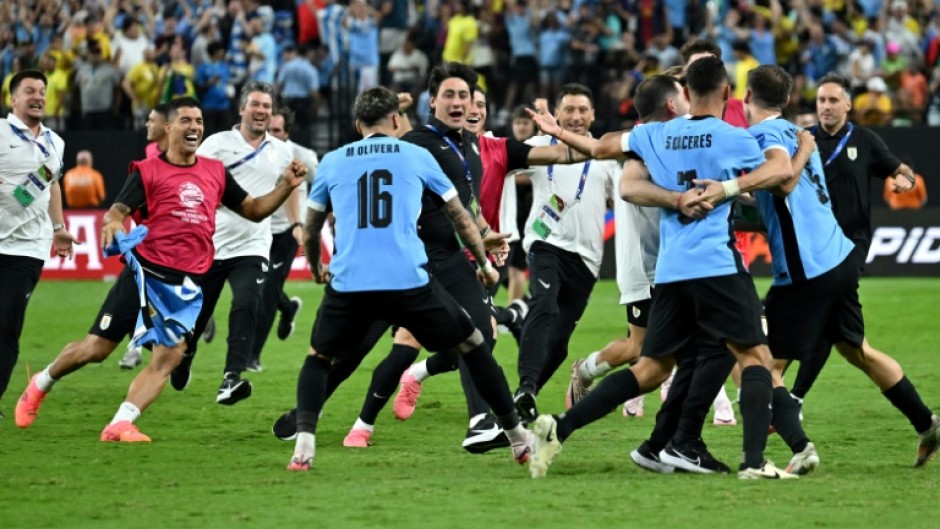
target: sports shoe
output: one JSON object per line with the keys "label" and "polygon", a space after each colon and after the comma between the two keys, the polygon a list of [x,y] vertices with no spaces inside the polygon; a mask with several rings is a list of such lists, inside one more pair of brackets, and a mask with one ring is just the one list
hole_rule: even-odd
{"label": "sports shoe", "polygon": [[744,468],[743,463],[739,470],[738,475],[739,479],[798,479],[799,476],[776,468],[773,462],[769,461],[765,461],[763,465],[759,468]]}
{"label": "sports shoe", "polygon": [[351,429],[343,441],[343,446],[347,447],[366,448],[371,445],[371,437],[373,432],[365,429]]}
{"label": "sports shoe", "polygon": [[809,442],[805,448],[801,452],[794,454],[785,470],[789,473],[797,475],[805,475],[810,473],[816,469],[820,463],[820,459],[813,443]]}
{"label": "sports shoe", "polygon": [[252,392],[252,386],[249,380],[243,379],[236,373],[226,373],[225,377],[220,385],[216,401],[217,403],[225,405],[232,405],[251,396]]}
{"label": "sports shoe", "polygon": [[521,339],[522,332],[529,309],[528,305],[524,299],[517,299],[512,302],[506,307],[509,311],[513,312],[515,316],[512,322],[508,323],[506,326],[517,342],[518,343]]}
{"label": "sports shoe", "polygon": [[725,464],[715,459],[701,440],[691,442],[685,446],[676,446],[670,441],[667,445],[659,454],[660,461],[686,471],[703,474],[730,474],[730,468]]}
{"label": "sports shoe", "polygon": [[640,467],[653,472],[666,474],[674,472],[676,468],[671,465],[662,462],[657,453],[654,452],[647,441],[644,441],[639,447],[630,453],[631,460]]}
{"label": "sports shoe", "polygon": [[524,439],[522,442],[515,444],[511,444],[511,447],[515,461],[520,465],[528,463],[531,463],[535,453],[535,446],[536,442],[535,435],[530,430],[524,430]]}
{"label": "sports shoe", "polygon": [[293,456],[287,468],[288,471],[303,471],[301,472],[309,471],[312,463],[312,458],[303,458],[299,456]]}
{"label": "sports shoe", "polygon": [[586,361],[582,359],[575,361],[572,365],[569,383],[565,397],[565,403],[567,410],[573,406],[590,390],[593,380],[587,379],[581,375],[580,366]]}
{"label": "sports shoe", "polygon": [[409,370],[405,370],[400,379],[400,389],[393,402],[393,413],[398,420],[404,421],[409,419],[415,411],[416,403],[422,389],[422,384],[411,374]]}
{"label": "sports shoe", "polygon": [[294,408],[281,415],[274,423],[271,430],[275,437],[283,441],[288,441],[293,440],[297,437],[296,416],[296,408]]}
{"label": "sports shoe", "polygon": [[105,442],[151,442],[151,438],[141,432],[137,426],[129,421],[119,421],[119,422],[107,425],[101,433],[100,437],[100,441]]}
{"label": "sports shoe", "polygon": [[729,400],[725,399],[724,400],[715,402],[714,407],[714,413],[713,424],[721,426],[733,426],[737,424],[733,408]]}
{"label": "sports shoe", "polygon": [[624,403],[622,412],[625,417],[644,417],[644,409],[645,395],[641,395],[629,400]]}
{"label": "sports shoe", "polygon": [[189,354],[184,354],[178,366],[171,372],[170,381],[173,388],[178,391],[183,391],[189,384],[191,377],[191,367],[195,353]]}
{"label": "sports shoe", "polygon": [[258,359],[254,359],[249,361],[245,368],[248,372],[263,372],[263,367],[260,363]]}
{"label": "sports shoe", "polygon": [[489,414],[485,414],[478,420],[468,428],[466,436],[462,443],[462,447],[469,453],[478,454],[484,453],[495,449],[508,447],[512,444],[502,429],[496,422],[495,418]]}
{"label": "sports shoe", "polygon": [[[932,414],[931,425],[925,432],[918,434],[918,446],[917,455],[914,463],[914,467],[918,467],[922,466],[935,456],[940,446],[940,417]],[[19,422],[19,405],[17,408],[17,419]]]}
{"label": "sports shoe", "polygon": [[538,416],[536,401],[536,397],[533,393],[520,389],[516,391],[513,399],[518,414],[523,423],[528,424],[533,422]]}
{"label": "sports shoe", "polygon": [[533,478],[545,477],[547,473],[548,467],[552,462],[554,458],[562,449],[562,445],[557,436],[557,420],[551,415],[539,415],[532,425],[532,432],[534,436],[534,453],[529,461],[530,473]]}
{"label": "sports shoe", "polygon": [[142,364],[142,352],[140,348],[134,346],[133,343],[129,343],[126,352],[118,364],[121,369],[128,370],[132,369]]}
{"label": "sports shoe", "polygon": [[296,317],[303,304],[300,297],[295,296],[295,297],[290,298],[290,308],[281,312],[277,330],[277,337],[281,340],[285,340],[291,336],[295,329]]}
{"label": "sports shoe", "polygon": [[15,420],[18,427],[22,429],[28,428],[32,424],[36,417],[43,401],[48,393],[39,389],[35,383],[38,374],[33,376],[17,403],[15,409]]}
{"label": "sports shoe", "polygon": [[216,322],[214,316],[210,316],[210,317],[202,334],[201,337],[206,344],[211,343],[214,339],[216,332]]}
{"label": "sports shoe", "polygon": [[661,386],[660,393],[661,401],[665,402],[668,396],[668,392],[671,386],[674,377],[675,371],[673,371],[666,380],[665,380]]}

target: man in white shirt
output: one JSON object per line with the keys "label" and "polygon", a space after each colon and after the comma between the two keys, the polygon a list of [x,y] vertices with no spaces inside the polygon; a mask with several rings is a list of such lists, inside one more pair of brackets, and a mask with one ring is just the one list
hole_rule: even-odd
{"label": "man in white shirt", "polygon": [[4,119],[0,119],[0,399],[5,392],[19,355],[19,342],[28,302],[53,243],[57,256],[71,258],[74,238],[65,228],[58,177],[61,173],[64,142],[57,134],[44,126],[46,78],[39,70],[24,70],[13,76],[10,82],[12,112]]}
{"label": "man in white shirt", "polygon": [[[192,336],[200,336],[212,315],[226,279],[231,286],[233,295],[229,321],[228,348],[224,376],[216,400],[219,404],[232,405],[250,396],[252,389],[250,382],[240,376],[249,364],[263,287],[269,268],[268,260],[272,240],[270,219],[265,219],[257,223],[245,219],[227,208],[221,207],[217,210],[214,240],[215,252],[213,265],[203,278],[204,304]],[[196,154],[221,161],[239,184],[252,196],[262,196],[274,189],[281,176],[294,158],[287,144],[267,133],[273,112],[274,88],[270,83],[251,81],[242,89],[240,103],[241,123],[234,129],[217,133],[207,138],[198,149]],[[192,361],[197,349],[198,340],[192,340],[180,364],[170,376],[174,389],[183,390],[188,385]]]}
{"label": "man in white shirt", "polygon": [[[301,297],[297,296],[290,298],[284,293],[284,286],[299,245],[302,245],[302,222],[307,185],[302,184],[295,191],[294,195],[271,216],[272,243],[270,249],[270,267],[263,289],[254,342],[248,366],[248,371],[261,371],[260,356],[277,313],[281,314],[277,332],[278,338],[282,340],[287,339],[294,331],[296,317],[302,305]],[[294,123],[294,113],[289,107],[283,107],[274,111],[268,130],[269,134],[285,142],[290,148],[294,158],[302,162],[307,169],[308,181],[312,181],[312,177],[318,165],[318,158],[315,152],[289,140],[289,133]]]}
{"label": "man in white shirt", "polygon": [[[566,358],[568,342],[578,321],[583,313],[599,272],[603,249],[604,218],[608,202],[614,195],[612,182],[619,169],[617,162],[589,160],[578,164],[537,168],[532,175],[533,195],[533,208],[526,223],[523,244],[529,259],[531,302],[520,345],[519,362],[520,384],[514,398],[521,417],[532,421],[537,415],[535,396]],[[556,100],[556,116],[566,134],[588,136],[594,117],[592,93],[586,86],[570,84],[561,88]],[[550,136],[536,136],[525,142],[536,147],[554,144],[558,141]]]}

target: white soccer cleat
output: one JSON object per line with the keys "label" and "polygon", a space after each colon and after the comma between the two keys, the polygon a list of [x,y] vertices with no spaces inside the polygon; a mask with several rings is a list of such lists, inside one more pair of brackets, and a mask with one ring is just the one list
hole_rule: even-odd
{"label": "white soccer cleat", "polygon": [[786,472],[797,475],[806,475],[817,469],[820,463],[820,459],[813,443],[809,442],[803,451],[793,455],[786,469]]}
{"label": "white soccer cleat", "polygon": [[780,469],[776,468],[773,462],[769,461],[765,461],[763,465],[759,468],[747,468],[739,470],[738,475],[739,479],[747,480],[766,479],[798,479],[799,476]]}
{"label": "white soccer cleat", "polygon": [[925,432],[918,434],[918,449],[914,465],[914,467],[919,467],[924,465],[935,456],[940,448],[940,418],[936,415],[932,415],[931,425]]}
{"label": "white soccer cleat", "polygon": [[557,436],[557,423],[554,416],[545,414],[537,417],[532,424],[532,432],[534,435],[534,453],[529,459],[530,474],[534,478],[538,478],[545,477],[549,466],[554,458],[562,449],[562,445]]}

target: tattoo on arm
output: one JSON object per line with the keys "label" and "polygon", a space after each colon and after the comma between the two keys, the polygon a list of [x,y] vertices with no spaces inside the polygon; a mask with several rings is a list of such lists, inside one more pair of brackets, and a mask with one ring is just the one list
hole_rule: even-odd
{"label": "tattoo on arm", "polygon": [[310,209],[307,214],[306,221],[303,228],[303,238],[305,255],[311,267],[315,267],[320,259],[321,246],[320,241],[320,234],[327,217],[326,213]]}
{"label": "tattoo on arm", "polygon": [[460,239],[466,248],[470,250],[472,254],[479,264],[486,262],[486,255],[482,243],[478,226],[456,196],[450,200],[446,202],[443,208],[445,213],[453,225]]}

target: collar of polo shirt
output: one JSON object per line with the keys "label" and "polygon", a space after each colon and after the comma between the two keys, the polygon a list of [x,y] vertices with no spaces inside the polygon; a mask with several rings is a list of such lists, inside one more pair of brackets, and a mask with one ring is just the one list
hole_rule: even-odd
{"label": "collar of polo shirt", "polygon": [[[6,118],[10,124],[19,129],[23,131],[30,132],[28,126],[18,117],[14,113],[9,113]],[[41,122],[39,126],[39,135],[41,136],[51,129],[49,129]]]}

